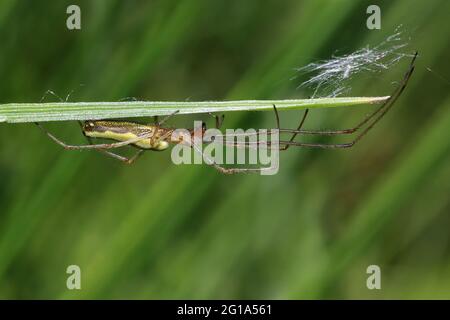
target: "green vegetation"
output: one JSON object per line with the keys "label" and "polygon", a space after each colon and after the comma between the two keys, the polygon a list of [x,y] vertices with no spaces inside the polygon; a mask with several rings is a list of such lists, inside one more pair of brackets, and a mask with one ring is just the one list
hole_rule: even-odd
{"label": "green vegetation", "polygon": [[[277,99],[307,99],[312,92],[296,89],[302,79],[293,79],[296,67],[382,42],[401,24],[410,53],[419,50],[416,72],[393,110],[354,148],[347,150],[290,149],[281,155],[280,172],[274,176],[241,175],[223,176],[208,166],[174,166],[168,153],[146,153],[134,166],[126,166],[95,152],[66,152],[54,144],[33,125],[0,123],[0,298],[155,298],[449,298],[450,282],[449,216],[450,156],[449,36],[449,0],[355,1],[351,0],[225,1],[187,0],[125,1],[113,0],[77,1],[82,10],[82,31],[69,31],[65,27],[67,1],[39,2],[12,0],[0,2],[0,104],[38,102],[48,89],[62,96],[74,90],[69,102],[88,101],[117,101],[129,97],[151,101],[187,101]],[[382,73],[360,75],[352,84],[351,96],[389,96],[410,62],[406,59]],[[375,106],[311,110],[304,128],[350,128]],[[236,112],[227,114],[224,127],[274,127],[273,112]],[[77,123],[54,123],[47,126],[67,142],[83,143]],[[82,291],[66,290],[66,267],[75,263],[82,269]],[[379,4],[382,10],[382,30],[369,31],[365,26],[369,4]],[[366,268],[375,263],[382,269],[382,291],[366,289]],[[303,112],[294,110],[280,112],[282,127],[295,127]],[[170,124],[190,126],[198,116],[179,115]],[[214,121],[206,114],[203,120]]]}

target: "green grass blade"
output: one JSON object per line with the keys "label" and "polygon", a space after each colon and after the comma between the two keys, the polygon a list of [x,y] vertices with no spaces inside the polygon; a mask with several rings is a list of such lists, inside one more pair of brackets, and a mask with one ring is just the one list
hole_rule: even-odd
{"label": "green grass blade", "polygon": [[367,104],[381,103],[387,100],[389,96],[383,97],[358,97],[278,100],[250,100],[228,101],[177,102],[147,101],[119,102],[103,102],[53,103],[38,103],[6,104],[0,105],[0,122],[16,123],[54,121],[85,120],[161,116],[171,114],[178,110],[180,114],[239,111],[265,111],[272,110],[274,104],[278,110],[352,106]]}

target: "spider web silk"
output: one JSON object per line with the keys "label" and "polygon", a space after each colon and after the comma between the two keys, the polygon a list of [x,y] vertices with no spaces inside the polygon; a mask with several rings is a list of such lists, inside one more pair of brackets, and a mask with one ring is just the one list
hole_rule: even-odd
{"label": "spider web silk", "polygon": [[311,63],[303,67],[295,69],[298,73],[309,76],[309,79],[300,84],[298,88],[304,87],[313,89],[313,98],[318,95],[328,97],[335,97],[349,92],[351,88],[348,83],[354,76],[365,72],[372,73],[377,73],[390,68],[403,58],[412,55],[403,53],[400,51],[409,44],[402,40],[402,32],[395,31],[396,33],[388,37],[385,41],[374,47],[367,46],[352,53],[340,56],[333,55],[331,59]]}

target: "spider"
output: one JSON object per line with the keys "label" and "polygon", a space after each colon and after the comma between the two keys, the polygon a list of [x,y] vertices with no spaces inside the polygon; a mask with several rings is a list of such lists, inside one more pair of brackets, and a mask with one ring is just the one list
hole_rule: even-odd
{"label": "spider", "polygon": [[[132,164],[146,150],[161,151],[168,149],[171,144],[187,144],[198,152],[202,152],[191,142],[196,134],[203,136],[207,128],[203,121],[201,129],[193,129],[180,133],[174,128],[162,126],[168,119],[179,112],[175,112],[158,121],[155,116],[155,124],[142,124],[138,123],[112,120],[88,120],[83,123],[79,121],[83,133],[86,137],[89,144],[85,145],[71,145],[64,142],[49,132],[41,124],[36,123],[49,138],[67,150],[95,150],[128,164]],[[415,67],[416,52],[402,81],[389,98],[377,109],[365,117],[362,121],[352,128],[335,130],[307,130],[302,128],[308,114],[308,109],[305,110],[296,129],[285,129],[280,127],[280,118],[276,106],[273,105],[277,128],[280,134],[290,134],[290,138],[286,140],[279,140],[277,148],[281,151],[288,150],[290,146],[328,149],[342,149],[351,148],[367,134],[375,125],[392,107],[406,87]],[[337,136],[357,134],[350,142],[342,143],[310,143],[294,141],[298,135]],[[260,168],[227,168],[219,165],[210,159],[206,162],[222,173],[227,174],[258,172],[271,169],[266,167]],[[227,146],[246,148],[254,148],[259,146],[270,147],[274,145],[271,141],[245,142],[234,141],[230,142],[226,140],[222,143]],[[110,151],[125,146],[132,146],[139,149],[132,157],[128,158]],[[112,143],[93,144],[93,138],[101,138],[117,141]],[[217,129],[221,127],[224,117],[214,115]],[[235,137],[241,134],[233,134],[231,135],[220,135],[219,138]],[[245,136],[254,135],[259,135],[259,133],[244,133]]]}

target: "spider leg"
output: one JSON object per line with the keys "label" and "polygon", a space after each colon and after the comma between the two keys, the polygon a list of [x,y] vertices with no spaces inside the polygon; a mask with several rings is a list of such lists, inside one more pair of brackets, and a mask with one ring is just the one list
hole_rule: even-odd
{"label": "spider leg", "polygon": [[220,166],[214,163],[208,165],[212,166],[221,173],[228,175],[236,174],[241,173],[260,173],[264,171],[268,171],[275,170],[272,168],[226,168],[222,166]]}
{"label": "spider leg", "polygon": [[226,168],[216,163],[200,150],[198,148],[195,143],[191,145],[194,150],[194,151],[201,155],[205,161],[207,165],[211,166],[221,173],[224,174],[229,175],[241,173],[260,173],[266,171],[272,171],[277,169],[274,165],[274,167],[251,168]]}
{"label": "spider leg", "polygon": [[219,116],[217,115],[213,115],[210,111],[208,114],[214,118],[215,118],[215,127],[216,129],[220,129],[223,123],[225,115],[223,114]]}
{"label": "spider leg", "polygon": [[302,130],[280,129],[280,132],[296,132],[300,134],[313,135],[334,135],[351,134],[359,130],[373,118],[378,114],[381,113],[381,117],[377,117],[373,124],[369,126],[370,128],[384,116],[401,94],[405,88],[415,68],[415,61],[418,55],[416,51],[410,63],[410,66],[403,79],[400,85],[388,99],[377,109],[365,117],[360,123],[353,127],[348,129],[334,130]]}
{"label": "spider leg", "polygon": [[[304,123],[308,114],[309,110],[310,109],[306,109],[304,113],[301,121],[300,122],[299,126],[297,127],[297,131],[298,131],[300,130]],[[294,140],[298,134],[298,132],[296,132],[291,137],[290,142],[294,141]],[[289,145],[285,145],[280,148],[280,150],[284,151],[288,149],[289,147]]]}
{"label": "spider leg", "polygon": [[[390,110],[406,86],[407,82],[413,71],[415,67],[412,67],[408,73],[407,73],[402,85],[399,88],[383,105],[382,107],[375,111],[375,115],[380,111],[382,112],[362,131],[351,141],[347,143],[337,143],[333,144],[321,143],[310,143],[296,142],[291,140],[289,141],[279,140],[280,150],[284,147],[295,146],[301,147],[318,148],[326,149],[349,148],[353,146],[374,127],[377,122]],[[332,131],[335,135],[342,134],[348,134],[350,129],[345,130],[329,131],[320,133],[319,134],[319,130],[317,134],[327,135]],[[249,146],[253,145],[262,144],[259,142],[254,143],[248,142],[244,142],[245,146]],[[231,146],[242,146],[244,143],[236,143],[232,142]],[[267,142],[266,145],[270,146],[272,142]],[[364,124],[368,121],[364,120]],[[294,130],[288,132],[295,132]]]}
{"label": "spider leg", "polygon": [[[40,102],[42,103],[47,97],[47,96],[51,95],[57,98],[60,102],[64,102],[64,100],[58,95],[53,91],[51,90],[47,90],[43,95],[41,98]],[[44,131],[48,136],[48,132],[45,130],[43,128],[41,124],[37,122],[34,123],[39,127],[44,130]],[[80,124],[81,128],[82,126],[82,125],[80,121],[77,122]],[[53,141],[53,138],[52,139]]]}
{"label": "spider leg", "polygon": [[[410,68],[407,73],[406,73],[402,82],[398,89],[391,95],[389,99],[385,102],[383,106],[377,110],[369,117],[371,118],[380,112],[380,114],[362,131],[350,142],[346,143],[332,144],[308,143],[287,142],[287,141],[279,142],[282,144],[307,147],[320,148],[349,148],[353,146],[363,137],[375,126],[377,122],[381,120],[385,114],[389,111],[398,99],[404,90],[415,68],[414,63],[417,56],[417,51],[413,58],[411,63]],[[370,120],[365,119],[360,127]]]}
{"label": "spider leg", "polygon": [[115,153],[104,150],[97,150],[100,152],[104,153],[109,156],[122,162],[129,165],[133,164],[143,153],[146,150],[140,149],[130,158],[125,157]]}
{"label": "spider leg", "polygon": [[[299,125],[291,137],[289,141],[292,142],[293,142],[295,138],[299,133],[299,131],[303,125],[306,119],[309,109],[306,109],[301,120]],[[274,110],[276,118],[277,128],[280,132],[281,131],[280,126],[280,120],[278,112],[275,105],[273,105]],[[280,151],[284,151],[288,149],[290,145],[289,144],[285,144],[279,148]]]}
{"label": "spider leg", "polygon": [[155,117],[156,121],[155,125],[158,127],[159,127],[173,116],[180,112],[180,110],[176,110],[176,111],[166,116],[160,121],[158,121],[158,117],[156,115]]}
{"label": "spider leg", "polygon": [[60,102],[64,102],[64,100],[58,95],[53,91],[51,90],[47,90],[41,98],[40,102],[42,103],[47,97],[47,96],[51,95],[58,99]]}

